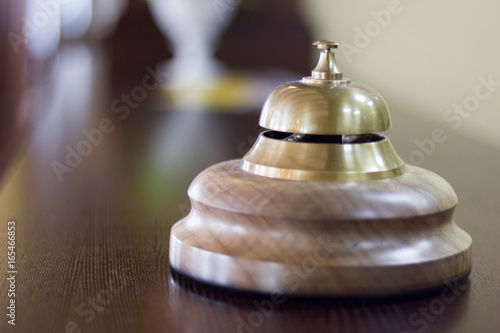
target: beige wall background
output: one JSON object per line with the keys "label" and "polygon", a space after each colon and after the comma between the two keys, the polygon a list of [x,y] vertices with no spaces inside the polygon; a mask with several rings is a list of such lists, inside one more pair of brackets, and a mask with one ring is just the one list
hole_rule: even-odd
{"label": "beige wall background", "polygon": [[[354,0],[302,0],[302,11],[316,39],[331,39],[343,43],[341,50],[337,52],[337,60],[346,77],[369,84],[384,95],[392,113],[411,113],[426,119],[447,132],[455,131],[500,149],[500,1],[488,0],[441,0],[437,1],[423,0],[372,0],[368,1]],[[422,138],[431,135],[432,129],[427,133],[423,133]]]}

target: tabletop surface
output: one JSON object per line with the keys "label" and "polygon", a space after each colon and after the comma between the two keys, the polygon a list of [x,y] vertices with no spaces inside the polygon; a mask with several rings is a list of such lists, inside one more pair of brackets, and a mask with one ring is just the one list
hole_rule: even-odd
{"label": "tabletop surface", "polygon": [[[454,188],[459,198],[454,220],[473,237],[473,271],[469,278],[451,291],[387,299],[284,298],[282,304],[270,304],[268,296],[215,288],[186,278],[171,271],[168,259],[170,227],[189,212],[189,202],[186,191],[193,178],[206,167],[227,159],[240,158],[251,146],[260,130],[258,126],[258,111],[243,113],[197,112],[159,108],[151,102],[154,94],[161,94],[161,88],[148,92],[148,98],[131,105],[118,101],[122,93],[130,94],[131,90],[111,89],[109,77],[98,69],[101,55],[87,52],[88,62],[78,59],[78,66],[61,72],[40,103],[40,115],[30,135],[18,150],[1,176],[0,191],[0,264],[1,269],[0,294],[2,309],[0,332],[368,332],[449,332],[460,333],[500,331],[500,179],[498,175],[500,155],[498,150],[462,136],[445,127],[447,141],[433,144],[425,154],[413,153],[420,149],[415,140],[427,140],[436,126],[406,114],[402,105],[391,105],[394,127],[388,134],[401,157],[407,161],[412,155],[422,166],[443,176]],[[8,258],[8,227],[15,225],[15,258]],[[11,299],[15,299],[15,326],[8,325],[7,308]],[[10,282],[5,276],[15,276],[15,297],[9,296]],[[10,259],[15,259],[11,270],[7,267]]]}

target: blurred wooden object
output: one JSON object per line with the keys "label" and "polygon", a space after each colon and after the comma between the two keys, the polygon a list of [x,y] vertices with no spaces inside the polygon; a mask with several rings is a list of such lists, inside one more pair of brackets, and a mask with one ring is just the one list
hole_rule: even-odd
{"label": "blurred wooden object", "polygon": [[457,200],[454,191],[444,179],[424,169],[408,166],[403,176],[387,179],[353,182],[331,181],[302,181],[276,180],[251,174],[241,169],[241,159],[217,164],[201,173],[192,184],[189,191],[193,212],[173,227],[170,258],[173,267],[192,277],[218,285],[259,292],[323,296],[387,296],[436,289],[457,278],[461,280],[470,274],[471,263],[471,237],[455,225],[452,216]]}
{"label": "blurred wooden object", "polygon": [[25,1],[0,1],[0,34],[2,37],[0,40],[0,151],[0,176],[4,168],[11,152],[20,145],[24,138],[25,131],[27,126],[27,115],[23,114],[24,100],[26,92],[26,44],[24,41],[22,25],[22,18],[24,13]]}

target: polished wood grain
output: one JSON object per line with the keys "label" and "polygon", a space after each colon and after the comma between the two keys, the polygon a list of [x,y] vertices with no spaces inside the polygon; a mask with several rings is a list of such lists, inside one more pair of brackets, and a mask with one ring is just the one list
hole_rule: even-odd
{"label": "polished wood grain", "polygon": [[263,177],[242,170],[242,160],[234,160],[215,165],[200,174],[188,189],[193,211],[172,228],[170,248],[170,261],[173,267],[194,278],[224,286],[260,292],[323,296],[383,296],[419,292],[446,286],[446,282],[465,278],[471,270],[471,237],[454,223],[452,215],[458,199],[453,190],[445,180],[430,171],[409,165],[401,176],[375,180],[350,182],[334,181],[295,181]]}
{"label": "polished wood grain", "polygon": [[[241,158],[251,146],[259,131],[257,112],[245,115],[157,111],[144,101],[123,120],[109,108],[113,100],[130,91],[121,81],[111,81],[108,70],[98,60],[102,53],[92,51],[96,75],[90,85],[92,103],[82,107],[75,102],[85,92],[82,77],[66,83],[54,105],[39,105],[41,121],[6,166],[0,180],[0,295],[1,312],[0,332],[46,333],[77,332],[107,333],[112,332],[216,332],[301,332],[465,333],[476,332],[495,333],[499,331],[500,257],[500,179],[498,175],[500,159],[498,150],[447,130],[447,141],[435,147],[435,153],[426,157],[422,166],[444,177],[453,187],[459,199],[453,220],[474,239],[472,274],[463,284],[450,281],[453,290],[446,287],[432,293],[385,299],[279,298],[264,294],[243,293],[214,287],[191,280],[173,273],[168,262],[170,227],[189,212],[188,188],[194,177],[209,166],[224,160]],[[399,154],[405,159],[417,148],[413,140],[428,138],[436,126],[403,113],[410,106],[387,102],[391,106],[394,128],[388,135]],[[52,161],[64,161],[67,155],[66,146],[74,147],[83,139],[82,130],[95,128],[103,118],[110,118],[116,127],[60,183],[51,166]],[[10,219],[16,221],[16,263],[17,267],[16,294],[17,318],[15,327],[7,324],[6,309],[8,300],[6,275],[7,253],[7,223]],[[133,70],[143,75],[142,64]],[[142,83],[132,80],[127,87]]]}

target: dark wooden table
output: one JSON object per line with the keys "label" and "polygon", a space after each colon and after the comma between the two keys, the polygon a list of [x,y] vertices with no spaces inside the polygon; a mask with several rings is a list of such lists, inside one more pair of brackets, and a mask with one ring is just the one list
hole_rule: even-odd
{"label": "dark wooden table", "polygon": [[[148,92],[148,98],[131,108],[128,115],[113,112],[112,102],[122,94],[130,92],[107,77],[102,54],[92,52],[80,58],[72,70],[61,71],[58,83],[48,87],[45,101],[39,105],[40,116],[30,135],[5,168],[0,185],[0,274],[1,332],[221,332],[413,332],[494,333],[500,330],[500,152],[484,144],[465,138],[446,128],[447,141],[435,146],[435,154],[426,155],[422,165],[446,178],[455,189],[460,200],[454,219],[473,237],[473,271],[469,279],[452,291],[445,289],[430,294],[388,299],[299,299],[285,296],[282,304],[270,306],[269,297],[214,288],[177,275],[170,270],[168,259],[169,231],[173,224],[188,213],[189,207],[186,191],[191,181],[201,170],[219,161],[241,157],[250,147],[259,131],[258,112],[240,114],[162,110],[149,103],[157,90]],[[430,138],[435,126],[403,113],[408,106],[396,105],[390,101],[395,128],[388,134],[400,155],[407,160],[417,147],[413,140]],[[15,326],[8,325],[9,284],[7,279],[8,221],[15,221]],[[62,169],[69,151],[79,149],[87,156],[70,157],[72,165]],[[83,130],[93,134],[94,145],[85,144]],[[56,164],[61,175],[61,181],[54,170]],[[94,128],[103,128],[101,135],[95,133]]]}

